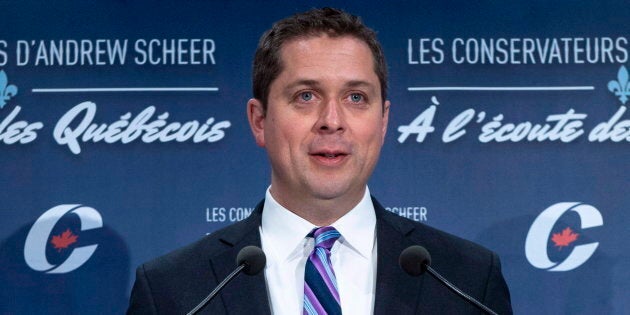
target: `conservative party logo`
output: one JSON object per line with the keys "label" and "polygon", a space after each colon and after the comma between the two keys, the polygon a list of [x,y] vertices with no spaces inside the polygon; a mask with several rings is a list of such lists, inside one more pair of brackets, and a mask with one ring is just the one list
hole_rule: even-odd
{"label": "conservative party logo", "polygon": [[[534,221],[527,235],[525,246],[525,251],[526,257],[530,264],[537,268],[556,272],[573,270],[586,262],[594,253],[600,243],[596,242],[583,244],[579,242],[581,233],[579,233],[569,226],[560,226],[559,219],[569,212],[577,213],[579,220],[580,230],[582,231],[586,229],[603,225],[603,219],[601,213],[593,206],[577,202],[561,202],[553,205],[544,210]],[[565,258],[558,261],[549,256],[559,256],[550,254],[549,250],[551,243],[557,251],[570,251]]]}
{"label": "conservative party logo", "polygon": [[[40,216],[32,226],[27,236],[24,248],[24,257],[28,266],[34,270],[54,274],[68,273],[78,268],[88,261],[96,250],[98,244],[78,246],[81,238],[80,232],[101,228],[103,224],[101,215],[93,208],[80,205],[60,205],[50,209]],[[70,227],[65,225],[72,217],[79,218],[79,227],[76,232]],[[58,257],[51,257],[53,252]],[[60,223],[62,218],[67,219]]]}

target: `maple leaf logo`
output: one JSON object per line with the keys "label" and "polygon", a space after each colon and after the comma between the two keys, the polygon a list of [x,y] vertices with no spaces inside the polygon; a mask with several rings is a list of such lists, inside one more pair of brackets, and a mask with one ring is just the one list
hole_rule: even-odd
{"label": "maple leaf logo", "polygon": [[567,246],[576,241],[579,235],[578,233],[574,233],[574,232],[570,227],[566,227],[561,233],[553,233],[551,240],[554,242],[555,246],[559,248],[560,251],[562,248]]}
{"label": "maple leaf logo", "polygon": [[68,227],[68,229],[59,235],[53,235],[51,240],[50,242],[59,253],[62,249],[66,249],[70,245],[77,242],[78,236],[78,235],[73,234],[71,230]]}

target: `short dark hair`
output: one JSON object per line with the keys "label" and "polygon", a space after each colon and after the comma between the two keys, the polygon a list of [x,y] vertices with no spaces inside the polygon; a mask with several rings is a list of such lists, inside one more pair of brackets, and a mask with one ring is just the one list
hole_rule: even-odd
{"label": "short dark hair", "polygon": [[299,13],[274,23],[272,27],[261,36],[255,55],[253,65],[253,96],[262,103],[264,112],[266,112],[270,87],[272,83],[280,74],[283,68],[280,52],[283,44],[298,38],[314,37],[325,34],[331,37],[352,36],[366,43],[372,52],[374,63],[374,70],[380,82],[382,102],[385,102],[387,93],[387,66],[382,48],[376,37],[376,32],[364,25],[360,18],[338,9],[330,8],[322,8],[320,9],[313,9],[303,13]]}

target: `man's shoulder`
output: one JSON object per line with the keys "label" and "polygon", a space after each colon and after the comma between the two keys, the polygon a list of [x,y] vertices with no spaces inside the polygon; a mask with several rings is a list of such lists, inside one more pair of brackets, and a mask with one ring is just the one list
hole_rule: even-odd
{"label": "man's shoulder", "polygon": [[411,243],[425,247],[431,255],[434,262],[446,261],[463,263],[464,264],[488,264],[497,254],[481,245],[423,223],[414,221],[397,215],[385,210],[381,215],[381,217],[384,223],[391,226],[402,234]]}
{"label": "man's shoulder", "polygon": [[[146,272],[177,270],[183,271],[189,268],[192,272],[200,267],[206,267],[212,257],[220,256],[225,252],[230,250],[240,242],[249,233],[254,233],[258,231],[252,228],[256,225],[248,220],[244,220],[224,227],[189,244],[174,250],[151,260],[142,265]],[[254,244],[245,244],[248,245],[256,245]]]}
{"label": "man's shoulder", "polygon": [[158,310],[166,314],[184,313],[202,300],[217,283],[236,267],[235,256],[240,249],[248,245],[260,245],[258,229],[259,221],[257,214],[253,213],[248,219],[232,224],[203,237],[192,243],[149,261],[139,266],[136,271],[136,280],[132,292],[129,312],[135,313],[154,312]]}

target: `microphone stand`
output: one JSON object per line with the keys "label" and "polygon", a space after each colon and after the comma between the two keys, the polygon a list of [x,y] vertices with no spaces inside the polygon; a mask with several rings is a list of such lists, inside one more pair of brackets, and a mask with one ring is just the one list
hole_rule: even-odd
{"label": "microphone stand", "polygon": [[489,314],[498,315],[498,314],[469,295],[465,293],[455,286],[442,276],[430,266],[424,263],[426,270],[432,276],[443,284],[450,289],[450,290],[464,298],[468,301],[484,311]]}
{"label": "microphone stand", "polygon": [[195,314],[202,308],[212,299],[213,299],[220,290],[231,281],[245,268],[245,264],[241,264],[220,283],[219,284],[210,294],[193,309],[191,311],[186,314],[189,315],[193,315]]}

